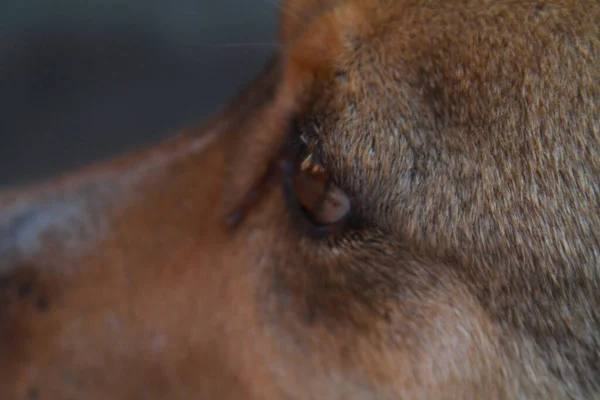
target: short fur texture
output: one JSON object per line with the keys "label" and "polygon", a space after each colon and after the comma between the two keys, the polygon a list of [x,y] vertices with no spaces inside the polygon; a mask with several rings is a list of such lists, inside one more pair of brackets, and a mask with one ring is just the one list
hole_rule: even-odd
{"label": "short fur texture", "polygon": [[[445,0],[288,0],[282,12],[281,51],[263,75],[226,110],[202,128],[145,151],[36,187],[11,191],[0,197],[0,392],[8,399],[188,399],[323,399],[587,399],[600,397],[600,5],[597,1]],[[347,193],[353,206],[348,223],[321,236],[309,234],[294,205],[284,172],[278,169],[287,139],[301,133],[336,185]]]}

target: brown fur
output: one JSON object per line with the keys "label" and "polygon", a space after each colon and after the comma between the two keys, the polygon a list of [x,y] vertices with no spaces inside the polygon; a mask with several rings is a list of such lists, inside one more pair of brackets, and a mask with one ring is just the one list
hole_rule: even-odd
{"label": "brown fur", "polygon": [[[597,398],[600,392],[600,242],[600,5],[595,1],[493,1],[289,0],[283,10],[282,51],[268,70],[223,113],[205,126],[150,150],[35,188],[12,191],[0,198],[0,392],[8,399],[205,398],[381,398],[436,399]],[[297,129],[337,185],[349,195],[353,209],[347,221],[316,236],[297,210],[284,172],[277,166],[288,161],[281,149]]]}

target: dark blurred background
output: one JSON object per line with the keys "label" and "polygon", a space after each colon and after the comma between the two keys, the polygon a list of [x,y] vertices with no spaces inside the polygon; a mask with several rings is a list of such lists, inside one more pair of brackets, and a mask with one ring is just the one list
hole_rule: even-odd
{"label": "dark blurred background", "polygon": [[224,105],[231,96],[259,72],[275,49],[277,12],[277,0],[1,0],[0,5],[0,187],[34,181],[153,142],[184,127],[197,124]]}

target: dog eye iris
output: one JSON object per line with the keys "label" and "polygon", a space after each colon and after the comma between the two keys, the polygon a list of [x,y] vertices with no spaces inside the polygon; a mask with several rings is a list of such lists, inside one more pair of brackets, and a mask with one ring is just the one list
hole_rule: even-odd
{"label": "dog eye iris", "polygon": [[339,188],[330,182],[328,175],[324,168],[315,159],[311,153],[301,161],[292,180],[295,192],[299,202],[315,223],[322,225],[331,225],[339,222],[350,212],[350,201],[347,195]]}

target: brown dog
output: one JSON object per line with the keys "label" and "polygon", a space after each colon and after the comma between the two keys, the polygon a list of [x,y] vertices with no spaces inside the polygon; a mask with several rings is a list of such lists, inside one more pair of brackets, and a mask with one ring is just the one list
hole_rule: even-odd
{"label": "brown dog", "polygon": [[1,399],[448,399],[597,398],[600,391],[600,4],[595,0],[429,0],[290,0],[283,9],[282,49],[271,66],[230,108],[203,128],[141,153],[33,188],[6,193],[0,199],[0,389]]}

